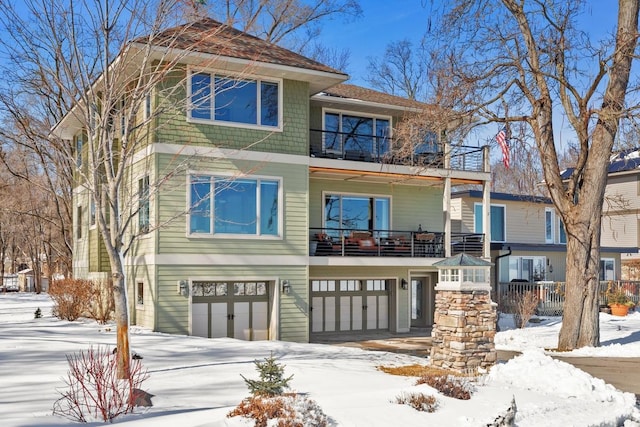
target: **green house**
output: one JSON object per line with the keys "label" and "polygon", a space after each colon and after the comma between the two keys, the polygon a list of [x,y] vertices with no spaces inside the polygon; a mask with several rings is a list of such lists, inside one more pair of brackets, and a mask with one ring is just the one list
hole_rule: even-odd
{"label": "green house", "polygon": [[[451,145],[444,131],[427,122],[414,139],[397,137],[401,123],[409,116],[417,116],[432,106],[345,83],[347,74],[208,19],[189,26],[167,30],[183,49],[191,49],[168,79],[162,80],[145,108],[159,113],[147,130],[148,142],[137,154],[131,167],[130,194],[139,194],[138,219],[131,224],[135,242],[125,257],[132,323],[161,332],[209,337],[231,337],[244,340],[279,340],[310,342],[328,335],[346,337],[373,331],[400,333],[432,325],[437,261],[463,251],[488,259],[490,239],[483,234],[452,232],[451,187],[462,184],[480,185],[488,204],[488,148]],[[93,218],[91,196],[80,184],[74,193],[74,273],[76,277],[101,278],[110,270]],[[58,128],[65,138],[74,141],[82,158],[82,129],[68,116]],[[489,212],[485,209],[482,220],[489,224]],[[191,41],[201,38],[205,42],[194,45]]]}

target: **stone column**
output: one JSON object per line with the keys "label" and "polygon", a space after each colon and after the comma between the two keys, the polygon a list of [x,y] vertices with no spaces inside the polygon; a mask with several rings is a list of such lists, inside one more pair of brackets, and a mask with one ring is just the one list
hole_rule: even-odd
{"label": "stone column", "polygon": [[439,290],[436,286],[434,325],[432,332],[431,365],[461,372],[474,372],[480,369],[487,369],[495,363],[497,359],[494,342],[497,310],[495,305],[491,300],[489,290],[459,290],[443,289]]}

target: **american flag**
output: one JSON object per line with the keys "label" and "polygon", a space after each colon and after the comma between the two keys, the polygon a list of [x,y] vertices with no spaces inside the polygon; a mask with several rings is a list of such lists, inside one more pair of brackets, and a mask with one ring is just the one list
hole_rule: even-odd
{"label": "american flag", "polygon": [[507,139],[507,131],[505,126],[499,131],[495,137],[495,139],[499,145],[501,149],[503,157],[503,163],[506,169],[509,169],[510,163],[509,143]]}

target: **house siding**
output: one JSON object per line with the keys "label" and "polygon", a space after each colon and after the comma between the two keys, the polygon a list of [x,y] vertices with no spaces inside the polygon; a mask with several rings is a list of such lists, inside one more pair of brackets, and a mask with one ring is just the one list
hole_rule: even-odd
{"label": "house siding", "polygon": [[605,200],[603,208],[602,229],[602,246],[632,247],[637,248],[639,235],[638,232],[638,220],[640,220],[640,204],[638,174],[626,174],[618,176],[609,176],[605,193]]}

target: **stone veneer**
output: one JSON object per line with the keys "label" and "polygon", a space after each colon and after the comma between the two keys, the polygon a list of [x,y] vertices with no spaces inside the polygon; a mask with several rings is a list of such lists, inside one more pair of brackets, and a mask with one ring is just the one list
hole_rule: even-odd
{"label": "stone veneer", "polygon": [[435,313],[432,335],[431,365],[463,372],[475,371],[479,368],[487,369],[496,362],[496,354],[494,340],[496,329],[496,306],[492,303],[489,291],[481,290],[436,290]]}

